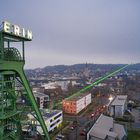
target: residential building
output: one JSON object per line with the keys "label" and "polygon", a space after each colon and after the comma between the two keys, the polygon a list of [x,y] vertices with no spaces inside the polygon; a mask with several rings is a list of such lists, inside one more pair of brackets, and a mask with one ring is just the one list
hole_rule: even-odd
{"label": "residential building", "polygon": [[54,83],[49,83],[41,86],[44,88],[44,92],[42,92],[50,97],[50,100],[53,100],[55,97],[55,99],[59,99],[62,95],[63,91],[62,91],[61,87]]}
{"label": "residential building", "polygon": [[96,121],[87,134],[87,140],[126,140],[126,137],[127,135],[123,125],[122,125],[115,123],[114,122],[112,117],[104,116],[106,115],[101,114],[99,118]]}
{"label": "residential building", "polygon": [[36,99],[38,105],[40,109],[46,108],[49,101],[50,101],[49,96],[43,93],[35,92],[34,91],[34,95]]}
{"label": "residential building", "polygon": [[[60,127],[61,124],[63,120],[63,114],[61,110],[50,110],[50,111],[43,109],[39,110],[41,111],[42,115],[48,130],[48,132],[54,131],[54,129],[58,129],[56,128]],[[36,124],[36,130],[41,134],[43,134],[43,131],[38,121]],[[28,117],[30,121],[34,120],[34,117],[36,117],[32,114],[28,114]]]}
{"label": "residential building", "polygon": [[113,101],[112,99],[112,101],[108,107],[108,112],[110,116],[117,117],[123,117],[124,113],[127,108],[127,95],[117,95],[114,99]]}
{"label": "residential building", "polygon": [[91,102],[91,93],[84,93],[78,96],[74,96],[73,98],[63,100],[62,104],[63,106],[63,111],[66,113],[72,114],[76,114],[83,110],[83,109],[87,107],[87,104],[88,106]]}
{"label": "residential building", "polygon": [[46,89],[55,89],[55,88],[59,87],[63,90],[61,91],[67,91],[68,89],[69,84],[71,83],[72,85],[73,86],[77,84],[76,81],[77,80],[72,79],[68,78],[70,79],[66,78],[61,79],[54,81],[56,82],[52,82],[42,85],[42,87],[44,87]]}
{"label": "residential building", "polygon": [[70,82],[69,80],[58,80],[60,81],[55,81],[55,85],[56,84],[61,87],[61,88],[63,91],[67,91],[68,90],[68,86]]}

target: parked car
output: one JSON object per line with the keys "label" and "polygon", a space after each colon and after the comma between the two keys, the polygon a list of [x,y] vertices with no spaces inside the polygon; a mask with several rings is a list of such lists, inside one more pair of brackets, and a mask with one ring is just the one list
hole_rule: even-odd
{"label": "parked car", "polygon": [[91,116],[91,118],[94,118],[95,117],[95,113],[92,113]]}
{"label": "parked car", "polygon": [[54,140],[62,140],[62,138],[55,137],[57,138]]}
{"label": "parked car", "polygon": [[77,126],[78,125],[71,124],[69,127],[69,129],[74,130]]}
{"label": "parked car", "polygon": [[85,129],[83,129],[80,133],[81,136],[86,136],[86,134],[87,134]]}
{"label": "parked car", "polygon": [[60,134],[57,135],[58,138],[64,138],[65,136],[60,133]]}

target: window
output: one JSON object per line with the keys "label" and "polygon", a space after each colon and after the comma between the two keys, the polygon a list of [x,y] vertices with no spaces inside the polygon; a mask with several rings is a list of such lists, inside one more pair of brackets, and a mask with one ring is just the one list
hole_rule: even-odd
{"label": "window", "polygon": [[59,120],[57,120],[57,123],[61,121]]}
{"label": "window", "polygon": [[55,118],[54,116],[54,120],[55,120],[61,116],[63,115],[61,114],[57,115]]}
{"label": "window", "polygon": [[57,120],[57,121],[50,125],[50,127],[52,127],[58,123],[59,122],[61,121],[59,120]]}
{"label": "window", "polygon": [[54,123],[49,126],[52,127],[56,124]]}

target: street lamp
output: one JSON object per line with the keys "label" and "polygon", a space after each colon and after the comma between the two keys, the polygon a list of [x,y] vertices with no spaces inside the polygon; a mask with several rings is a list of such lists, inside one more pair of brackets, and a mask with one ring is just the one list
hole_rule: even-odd
{"label": "street lamp", "polygon": [[114,99],[113,98],[110,94],[109,100],[110,102]]}

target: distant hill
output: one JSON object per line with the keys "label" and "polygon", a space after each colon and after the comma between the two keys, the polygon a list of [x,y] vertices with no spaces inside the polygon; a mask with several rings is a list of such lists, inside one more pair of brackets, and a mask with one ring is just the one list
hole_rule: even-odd
{"label": "distant hill", "polygon": [[[75,64],[73,65],[61,65],[47,66],[43,68],[39,68],[26,70],[26,73],[30,75],[36,73],[40,74],[41,72],[41,74],[56,73],[62,74],[66,73],[77,72],[83,71],[86,67],[92,71],[92,70],[94,71],[98,70],[109,71],[116,69],[125,65],[126,64],[86,64],[88,65],[84,64]],[[140,63],[135,64],[131,65],[126,69],[129,70],[140,70]]]}

